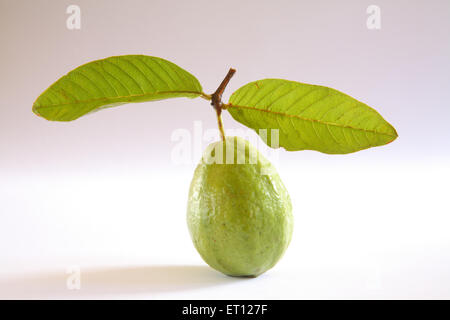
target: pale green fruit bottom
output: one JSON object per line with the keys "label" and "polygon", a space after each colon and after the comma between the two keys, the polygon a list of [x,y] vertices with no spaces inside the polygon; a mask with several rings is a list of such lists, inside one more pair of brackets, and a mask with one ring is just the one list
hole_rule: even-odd
{"label": "pale green fruit bottom", "polygon": [[196,248],[206,263],[218,271],[231,276],[258,276],[273,267],[283,255],[291,240],[293,227],[292,205],[289,195],[273,165],[245,140],[238,137],[227,137],[225,141],[213,143],[206,149],[202,160],[196,169],[190,188],[187,212],[187,222],[191,237]]}

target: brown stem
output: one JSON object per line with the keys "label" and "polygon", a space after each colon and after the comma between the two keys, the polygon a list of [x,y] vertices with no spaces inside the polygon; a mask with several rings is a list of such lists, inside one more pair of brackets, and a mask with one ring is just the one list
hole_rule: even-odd
{"label": "brown stem", "polygon": [[217,89],[211,96],[211,104],[214,108],[216,111],[217,118],[219,130],[223,141],[225,140],[225,136],[221,115],[223,105],[222,100],[222,95],[224,91],[230,80],[236,71],[235,69],[231,68],[230,68],[227,74]]}

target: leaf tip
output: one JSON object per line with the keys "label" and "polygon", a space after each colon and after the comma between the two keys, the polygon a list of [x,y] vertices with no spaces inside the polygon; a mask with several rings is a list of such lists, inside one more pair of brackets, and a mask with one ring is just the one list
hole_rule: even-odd
{"label": "leaf tip", "polygon": [[398,135],[396,131],[395,130],[394,128],[395,133],[392,137],[392,139],[386,143],[389,144],[396,140],[398,137]]}
{"label": "leaf tip", "polygon": [[32,112],[37,116],[42,117],[40,113],[38,111],[38,106],[34,103],[33,102],[32,108]]}
{"label": "leaf tip", "polygon": [[392,130],[392,138],[387,144],[391,143],[392,142],[398,138],[398,134],[396,129],[390,124],[389,124]]}

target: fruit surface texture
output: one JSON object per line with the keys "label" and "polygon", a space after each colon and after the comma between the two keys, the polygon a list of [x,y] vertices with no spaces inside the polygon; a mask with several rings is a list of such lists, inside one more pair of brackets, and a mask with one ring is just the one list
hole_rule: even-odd
{"label": "fruit surface texture", "polygon": [[224,141],[216,142],[209,145],[195,171],[189,193],[187,213],[188,228],[195,247],[205,262],[213,268],[227,275],[255,277],[272,268],[283,255],[291,240],[293,228],[292,205],[289,195],[273,165],[266,159],[247,141],[238,137],[227,137]]}

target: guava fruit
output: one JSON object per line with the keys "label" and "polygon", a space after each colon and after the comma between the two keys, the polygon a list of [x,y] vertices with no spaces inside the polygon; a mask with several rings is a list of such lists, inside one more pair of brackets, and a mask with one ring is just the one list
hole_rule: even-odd
{"label": "guava fruit", "polygon": [[291,240],[293,227],[292,204],[288,193],[273,165],[265,158],[247,141],[238,137],[227,137],[224,141],[216,142],[209,145],[195,171],[189,193],[187,213],[187,221],[190,234],[195,247],[205,262],[213,268],[227,275],[256,277],[273,267],[283,255]]}

